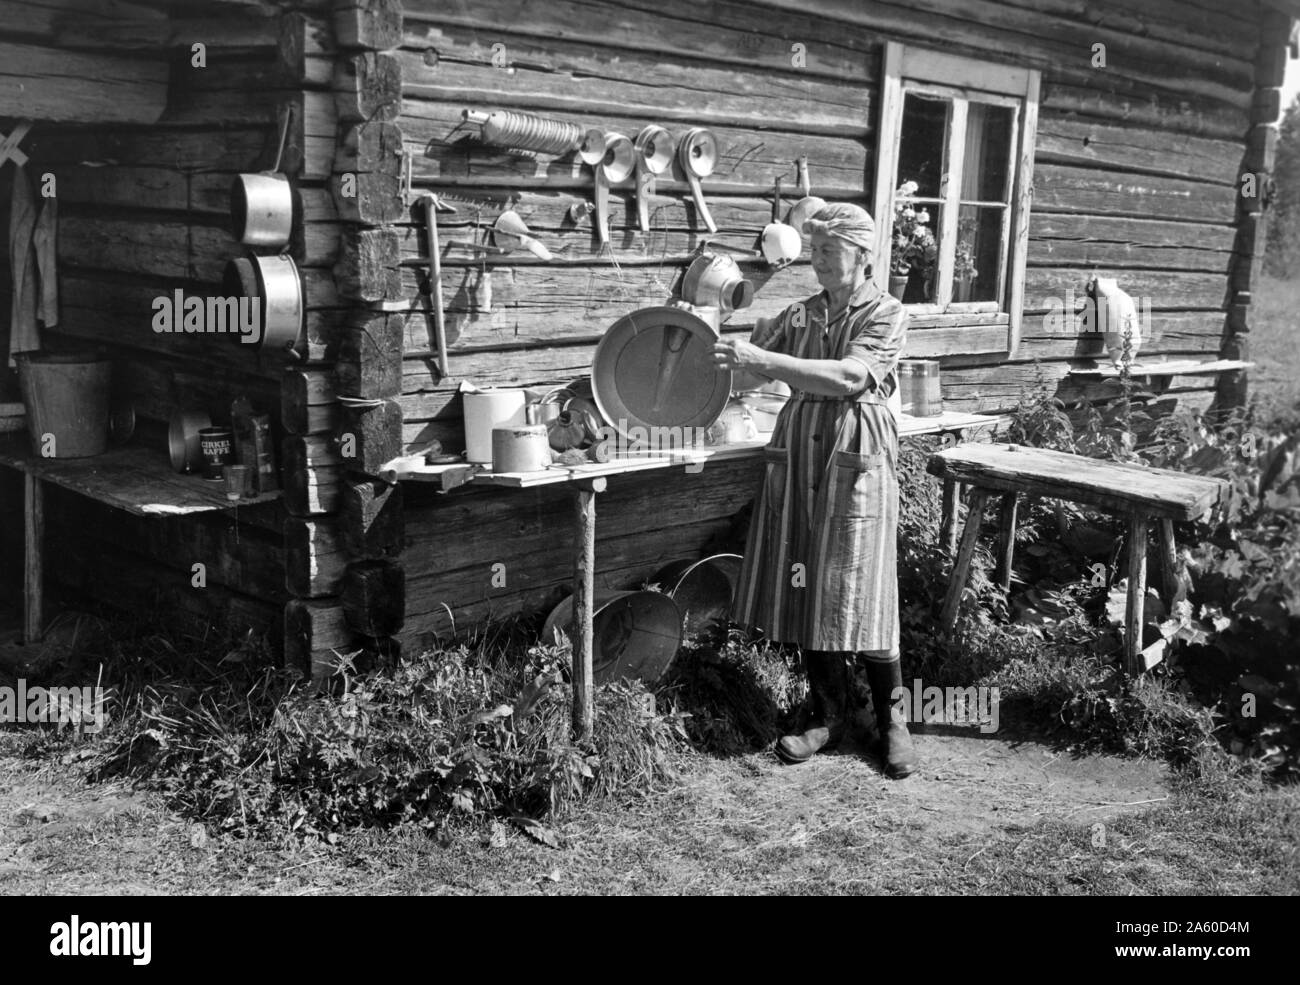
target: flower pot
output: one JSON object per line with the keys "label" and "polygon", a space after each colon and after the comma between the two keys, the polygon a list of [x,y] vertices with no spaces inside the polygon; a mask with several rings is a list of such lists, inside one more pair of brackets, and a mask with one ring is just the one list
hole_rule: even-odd
{"label": "flower pot", "polygon": [[900,275],[891,274],[889,281],[889,293],[894,297],[902,301],[909,281],[909,275],[906,274]]}

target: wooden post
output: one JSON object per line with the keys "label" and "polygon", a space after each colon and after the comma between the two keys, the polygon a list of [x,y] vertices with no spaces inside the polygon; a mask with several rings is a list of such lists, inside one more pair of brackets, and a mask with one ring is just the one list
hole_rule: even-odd
{"label": "wooden post", "polygon": [[1145,669],[1141,654],[1143,647],[1143,614],[1146,585],[1146,563],[1149,520],[1145,515],[1136,514],[1130,519],[1129,531],[1128,588],[1125,627],[1125,661],[1127,674],[1136,675]]}
{"label": "wooden post", "polygon": [[572,675],[573,697],[573,730],[578,741],[590,741],[594,716],[592,669],[595,552],[595,496],[608,486],[605,478],[597,477],[575,483],[575,553]]}
{"label": "wooden post", "polygon": [[1167,608],[1172,611],[1180,586],[1177,565],[1176,544],[1173,521],[1169,519],[1160,519],[1160,554],[1162,574],[1162,584]]}
{"label": "wooden post", "polygon": [[24,582],[26,594],[24,612],[24,642],[28,644],[39,642],[43,635],[43,541],[44,531],[43,490],[42,481],[34,474],[27,471],[24,475],[25,497],[25,561]]}
{"label": "wooden post", "polygon": [[955,625],[975,546],[978,539],[984,509],[989,497],[989,491],[976,487],[972,491],[966,521],[956,559],[953,566],[941,615],[941,622],[946,632],[951,633]]}
{"label": "wooden post", "polygon": [[951,478],[945,478],[943,482],[942,503],[942,520],[940,532],[940,543],[947,555],[951,557],[956,551],[962,484]]}
{"label": "wooden post", "polygon": [[1009,491],[1001,497],[999,543],[997,563],[996,580],[1005,592],[1010,590],[1017,518],[1017,494]]}

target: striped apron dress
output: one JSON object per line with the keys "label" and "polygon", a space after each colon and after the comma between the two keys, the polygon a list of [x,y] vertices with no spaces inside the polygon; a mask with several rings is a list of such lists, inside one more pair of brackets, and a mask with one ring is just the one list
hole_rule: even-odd
{"label": "striped apron dress", "polygon": [[900,303],[869,282],[855,292],[844,312],[828,324],[826,293],[787,308],[767,331],[756,330],[755,345],[804,359],[856,359],[868,369],[869,382],[863,393],[841,398],[796,391],[778,416],[765,456],[765,472],[758,490],[732,616],[735,622],[763,633],[769,640],[808,649],[833,651],[894,650],[899,644],[896,546],[898,507],[897,461],[898,445],[897,419],[886,403],[897,387],[896,367],[906,334],[906,315]]}

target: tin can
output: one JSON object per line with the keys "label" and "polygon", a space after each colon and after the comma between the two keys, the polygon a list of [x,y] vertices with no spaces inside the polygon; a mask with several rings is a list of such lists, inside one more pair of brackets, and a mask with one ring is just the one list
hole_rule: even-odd
{"label": "tin can", "polygon": [[200,449],[204,467],[204,477],[209,480],[220,482],[223,478],[223,467],[234,462],[233,433],[229,427],[209,427],[199,430]]}

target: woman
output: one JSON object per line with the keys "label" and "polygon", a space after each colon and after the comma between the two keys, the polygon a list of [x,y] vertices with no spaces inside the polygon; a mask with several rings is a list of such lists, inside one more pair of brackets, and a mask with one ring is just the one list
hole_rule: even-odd
{"label": "woman", "polygon": [[896,535],[898,512],[897,421],[886,403],[897,387],[896,367],[907,327],[903,306],[873,284],[869,275],[875,223],[865,209],[838,203],[821,208],[803,227],[811,237],[813,268],[824,291],[787,309],[769,326],[759,326],[751,340],[724,339],[713,347],[717,366],[786,382],[794,393],[778,417],[766,455],[766,471],[756,500],[733,616],[737,622],[765,632],[770,641],[799,645],[807,666],[814,714],[807,732],[782,737],[776,751],[786,762],[802,762],[838,743],[850,719],[849,662],[859,653],[865,660],[888,776],[901,779],[916,770],[917,760],[902,712],[894,710],[895,688],[902,688],[898,646]]}

